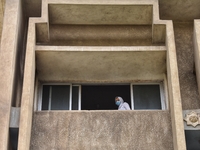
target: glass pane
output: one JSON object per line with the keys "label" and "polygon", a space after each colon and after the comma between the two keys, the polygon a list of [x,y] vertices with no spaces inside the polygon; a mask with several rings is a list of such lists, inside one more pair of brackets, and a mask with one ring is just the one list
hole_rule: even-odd
{"label": "glass pane", "polygon": [[186,140],[187,150],[200,150],[200,130],[185,130],[185,134]]}
{"label": "glass pane", "polygon": [[50,86],[48,85],[43,85],[42,99],[42,110],[48,110],[49,102],[49,96]]}
{"label": "glass pane", "polygon": [[72,110],[78,110],[78,106],[79,92],[79,87],[77,86],[73,86],[72,89]]}
{"label": "glass pane", "polygon": [[133,89],[134,105],[134,109],[161,109],[161,105],[160,90],[159,85],[133,85]]}
{"label": "glass pane", "polygon": [[51,110],[69,110],[69,106],[70,92],[70,85],[53,85],[52,88],[51,106]]}

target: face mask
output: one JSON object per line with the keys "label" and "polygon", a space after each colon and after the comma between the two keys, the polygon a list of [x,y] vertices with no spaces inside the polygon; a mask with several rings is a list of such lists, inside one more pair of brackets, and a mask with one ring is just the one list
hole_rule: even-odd
{"label": "face mask", "polygon": [[119,106],[121,102],[120,101],[116,101],[115,105],[116,104],[118,106]]}

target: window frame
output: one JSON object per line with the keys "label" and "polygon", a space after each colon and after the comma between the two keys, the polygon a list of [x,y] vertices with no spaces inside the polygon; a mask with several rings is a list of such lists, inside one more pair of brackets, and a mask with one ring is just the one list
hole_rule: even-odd
{"label": "window frame", "polygon": [[[132,110],[136,110],[134,108],[134,95],[133,86],[136,85],[159,85],[160,93],[161,106],[161,110],[166,110],[166,96],[164,96],[168,93],[165,93],[166,91],[164,87],[164,81],[160,81],[162,82],[150,82],[134,83],[134,82],[130,84],[130,88],[131,92],[130,90],[131,96],[131,106]],[[149,109],[140,109],[143,110],[149,110]],[[154,110],[155,109],[151,109],[150,110]],[[156,108],[155,110],[157,110]]]}
{"label": "window frame", "polygon": [[[157,82],[143,82],[137,83],[139,82],[125,83],[105,83],[105,85],[120,85],[125,85],[129,84],[130,86],[130,90],[131,106],[131,110],[135,110],[134,107],[134,96],[133,85],[159,85],[160,93],[161,105],[161,109],[158,110],[166,110],[168,105],[167,106],[168,98],[167,96],[168,94],[166,82],[164,79],[163,81]],[[69,110],[67,111],[71,111],[72,109],[72,90],[73,86],[77,86],[79,87],[78,96],[78,109],[80,112],[81,108],[81,95],[82,85],[90,85],[89,83],[76,84],[70,83],[59,83],[55,82],[55,83],[50,82],[48,83],[41,83],[39,87],[39,96],[38,100],[37,109],[39,111],[44,111],[46,110],[42,110],[42,99],[43,89],[43,85],[69,85],[70,87],[69,105]],[[49,103],[48,110],[46,111],[53,111],[49,108],[51,108],[51,103]],[[152,109],[140,109],[143,110],[154,110]],[[95,83],[94,84],[92,83],[91,85],[99,85]],[[50,94],[52,92],[51,90]],[[50,99],[49,102],[51,102]],[[156,108],[155,110],[157,110]]]}
{"label": "window frame", "polygon": [[[77,84],[73,84],[75,85],[72,84],[72,87],[75,86],[77,86],[79,88],[78,93],[79,93],[78,96],[78,110],[81,110],[81,85]],[[71,104],[72,104],[72,103],[71,102]]]}
{"label": "window frame", "polygon": [[[38,111],[44,111],[46,110],[42,110],[42,101],[43,87],[45,85],[53,85],[51,86],[56,85],[69,85],[70,87],[70,89],[69,94],[70,92],[69,99],[69,110],[71,110],[72,102],[72,84],[70,83],[42,83],[40,87],[39,101],[38,104]],[[49,98],[49,102],[51,102],[51,99],[52,89],[50,86]],[[51,111],[51,103],[49,103],[48,106],[48,110],[46,111]]]}

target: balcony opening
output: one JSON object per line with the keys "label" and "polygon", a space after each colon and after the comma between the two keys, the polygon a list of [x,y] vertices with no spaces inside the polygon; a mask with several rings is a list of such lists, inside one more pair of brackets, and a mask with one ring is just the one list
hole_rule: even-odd
{"label": "balcony opening", "polygon": [[113,109],[117,110],[118,107],[115,104],[115,97],[117,96],[121,96],[127,103],[131,104],[130,89],[130,85],[82,85],[81,100],[82,98],[81,106],[82,110],[113,110]]}

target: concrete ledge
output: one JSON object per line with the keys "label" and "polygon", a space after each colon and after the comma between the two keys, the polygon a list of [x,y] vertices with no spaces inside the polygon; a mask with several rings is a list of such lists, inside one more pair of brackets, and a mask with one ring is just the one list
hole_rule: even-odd
{"label": "concrete ledge", "polygon": [[35,52],[43,52],[47,51],[49,52],[56,51],[54,52],[63,51],[80,51],[78,52],[85,51],[101,51],[99,52],[106,51],[115,51],[113,52],[122,51],[127,51],[138,52],[147,51],[151,52],[155,51],[159,52],[160,51],[166,51],[167,49],[167,47],[165,46],[97,46],[99,47],[95,46],[36,46],[35,50],[37,51]]}
{"label": "concrete ledge", "polygon": [[148,148],[148,150],[173,150],[173,145],[171,128],[170,115],[169,111],[111,111],[49,111],[35,112],[33,119],[33,125],[31,141],[31,150],[58,149],[82,149],[80,150],[97,149],[109,150],[116,149],[129,149],[127,150],[135,149],[144,150]]}

